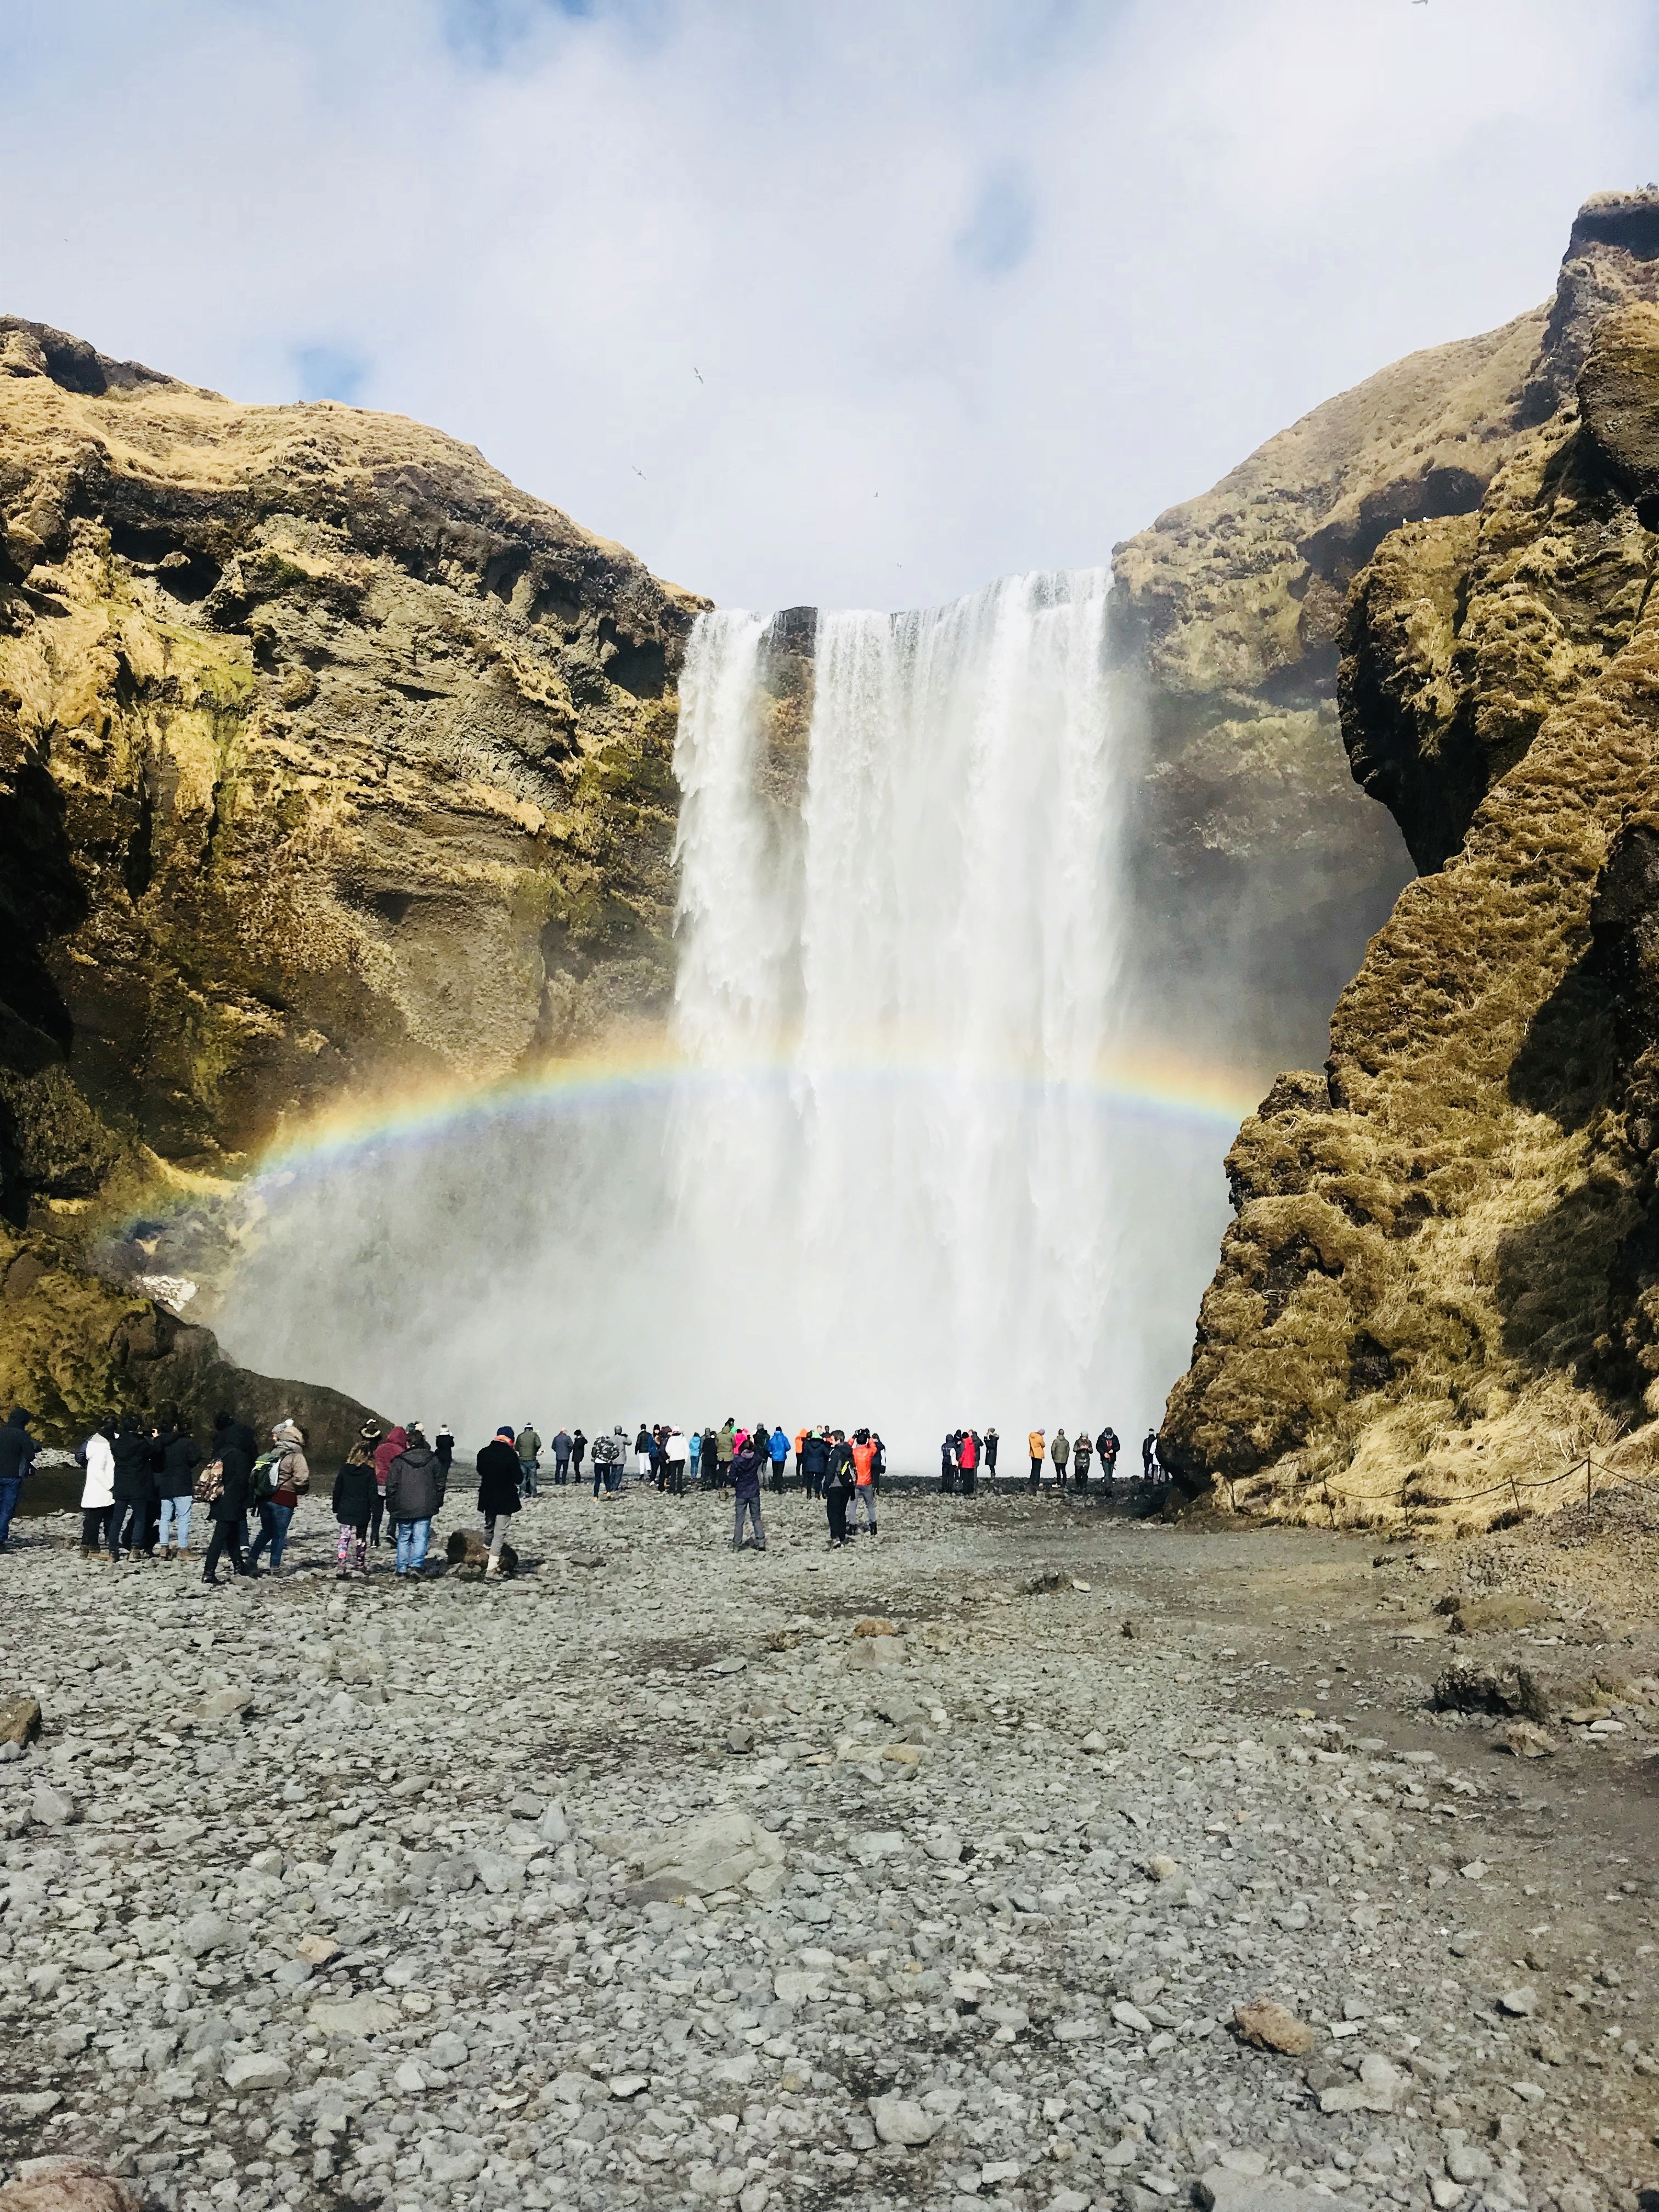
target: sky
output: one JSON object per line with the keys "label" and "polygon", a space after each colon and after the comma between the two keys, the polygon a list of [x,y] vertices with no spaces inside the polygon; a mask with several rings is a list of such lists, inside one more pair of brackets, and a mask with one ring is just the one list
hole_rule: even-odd
{"label": "sky", "polygon": [[1650,0],[10,0],[0,15],[0,135],[8,149],[0,306],[245,401],[328,397],[418,416],[476,446],[519,483],[724,605],[902,605],[941,601],[1010,570],[1089,565],[1322,399],[1409,350],[1493,326],[1548,295],[1575,208],[1589,191],[1659,176],[1659,12]]}

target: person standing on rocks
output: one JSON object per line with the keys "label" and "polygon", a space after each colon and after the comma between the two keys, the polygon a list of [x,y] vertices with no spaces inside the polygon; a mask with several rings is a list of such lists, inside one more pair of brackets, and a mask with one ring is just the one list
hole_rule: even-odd
{"label": "person standing on rocks", "polygon": [[771,1464],[771,1488],[775,1492],[781,1493],[785,1486],[785,1473],[790,1449],[789,1438],[780,1425],[774,1427],[769,1438],[769,1454]]}
{"label": "person standing on rocks", "polygon": [[539,1454],[543,1441],[532,1423],[526,1421],[515,1439],[509,1437],[518,1457],[522,1480],[522,1497],[530,1498],[538,1494]]}
{"label": "person standing on rocks", "polygon": [[728,1417],[720,1431],[716,1439],[716,1464],[719,1480],[722,1486],[731,1479],[731,1471],[737,1448],[736,1424],[733,1417]]}
{"label": "person standing on rocks", "polygon": [[822,1431],[815,1426],[805,1434],[799,1461],[804,1485],[808,1496],[822,1498],[830,1461],[830,1448]]}
{"label": "person standing on rocks", "polygon": [[371,1526],[371,1544],[380,1547],[382,1517],[386,1510],[385,1501],[386,1484],[391,1465],[407,1446],[409,1431],[405,1425],[398,1424],[390,1428],[376,1446],[374,1455],[378,1497]]}
{"label": "person standing on rocks", "polygon": [[[369,1526],[380,1494],[375,1476],[374,1449],[380,1436],[376,1424],[365,1424],[337,1474],[331,1502],[337,1526],[337,1575],[343,1579],[352,1572],[366,1576]],[[447,1476],[447,1464],[440,1458],[440,1465]]]}
{"label": "person standing on rocks", "polygon": [[970,1429],[963,1433],[957,1450],[957,1460],[960,1492],[964,1497],[972,1495],[975,1492],[980,1457],[980,1443],[976,1434]]}
{"label": "person standing on rocks", "polygon": [[161,1466],[158,1478],[160,1509],[157,1543],[167,1560],[177,1560],[187,1555],[190,1524],[194,1500],[197,1472],[203,1464],[203,1453],[188,1430],[179,1425],[175,1411],[161,1437]]}
{"label": "person standing on rocks", "polygon": [[101,1557],[114,1510],[112,1483],[114,1468],[111,1435],[115,1425],[112,1418],[107,1417],[90,1433],[82,1448],[85,1475],[81,1499],[82,1522],[81,1553],[85,1560]]}
{"label": "person standing on rocks", "polygon": [[656,1447],[651,1431],[641,1422],[634,1443],[636,1474],[641,1481],[650,1481],[654,1476],[656,1462]]}
{"label": "person standing on rocks", "polygon": [[[208,1585],[216,1584],[218,1560],[228,1551],[235,1574],[246,1577],[250,1571],[246,1553],[246,1517],[250,1504],[252,1461],[251,1430],[226,1413],[216,1416],[218,1476],[215,1484],[210,1474],[210,1495],[206,1504],[215,1529],[204,1559],[204,1579]],[[242,1449],[242,1437],[248,1438],[248,1449]]]}
{"label": "person standing on rocks", "polygon": [[1115,1464],[1121,1450],[1121,1443],[1115,1431],[1109,1424],[1103,1427],[1096,1441],[1101,1463],[1103,1478],[1109,1485],[1115,1478]]}
{"label": "person standing on rocks", "polygon": [[1086,1426],[1081,1428],[1073,1448],[1072,1460],[1074,1486],[1080,1491],[1086,1492],[1093,1448]]}
{"label": "person standing on rocks", "polygon": [[665,1446],[669,1494],[682,1497],[685,1492],[690,1444],[687,1436],[678,1428],[671,1426]]}
{"label": "person standing on rocks", "polygon": [[570,1434],[562,1425],[551,1441],[555,1463],[554,1480],[556,1486],[567,1486],[570,1459],[573,1449],[573,1439]]}
{"label": "person standing on rocks", "polygon": [[983,1449],[983,1464],[986,1475],[994,1483],[996,1476],[998,1451],[1000,1442],[999,1431],[994,1425],[990,1425],[985,1433]]}
{"label": "person standing on rocks", "polygon": [[291,1419],[283,1419],[272,1428],[272,1449],[256,1463],[254,1492],[261,1527],[248,1552],[248,1572],[257,1577],[260,1553],[269,1546],[270,1575],[278,1573],[290,1525],[302,1494],[309,1487],[310,1472],[305,1455],[303,1433]]}
{"label": "person standing on rocks", "polygon": [[843,1432],[836,1429],[829,1436],[826,1467],[823,1480],[823,1491],[830,1530],[830,1544],[832,1548],[845,1547],[849,1540],[847,1523],[848,1504],[854,1485],[854,1462]]}
{"label": "person standing on rocks", "polygon": [[795,1465],[795,1478],[799,1486],[805,1489],[805,1480],[803,1467],[803,1449],[807,1433],[805,1425],[794,1436],[793,1449]]}
{"label": "person standing on rocks", "polygon": [[854,1531],[855,1534],[860,1510],[870,1534],[874,1537],[878,1533],[873,1474],[877,1449],[867,1428],[856,1430],[850,1449],[854,1469]]}
{"label": "person standing on rocks", "polygon": [[144,1547],[152,1507],[157,1500],[156,1480],[157,1439],[153,1431],[135,1414],[128,1416],[118,1427],[113,1441],[114,1466],[113,1489],[116,1510],[110,1526],[110,1554],[112,1563],[118,1563],[123,1540],[131,1558]]}
{"label": "person standing on rocks", "polygon": [[587,1449],[587,1439],[579,1425],[571,1436],[571,1462],[574,1482],[580,1484],[581,1478],[582,1462]]}
{"label": "person standing on rocks", "polygon": [[957,1489],[957,1456],[959,1440],[957,1432],[946,1432],[941,1443],[941,1455],[939,1478],[941,1495],[955,1495]]}
{"label": "person standing on rocks", "polygon": [[1154,1480],[1154,1463],[1157,1448],[1157,1437],[1155,1430],[1149,1429],[1143,1439],[1141,1452],[1143,1465],[1143,1480],[1149,1483]]}
{"label": "person standing on rocks", "polygon": [[[404,1430],[404,1445],[386,1470],[385,1497],[386,1516],[395,1529],[397,1576],[403,1579],[420,1579],[434,1522],[445,1501],[447,1484],[441,1466],[416,1423],[409,1423]],[[516,1493],[517,1474],[515,1455],[514,1486]]]}
{"label": "person standing on rocks", "polygon": [[1057,1495],[1063,1494],[1066,1479],[1066,1469],[1070,1454],[1070,1443],[1063,1427],[1057,1431],[1050,1449],[1050,1455],[1054,1469]]}
{"label": "person standing on rocks", "polygon": [[8,1544],[10,1527],[24,1481],[30,1473],[39,1448],[38,1441],[28,1433],[31,1413],[20,1407],[14,1407],[0,1435],[0,1551],[3,1551]]}
{"label": "person standing on rocks", "polygon": [[758,1552],[765,1551],[765,1536],[761,1513],[761,1470],[767,1455],[763,1436],[748,1436],[732,1462],[734,1494],[734,1531],[732,1547],[735,1553],[744,1548],[745,1518],[752,1521],[754,1548]]}
{"label": "person standing on rocks", "polygon": [[477,1469],[478,1478],[477,1508],[483,1520],[489,1550],[485,1570],[487,1577],[499,1576],[501,1551],[513,1515],[520,1507],[519,1476],[522,1458],[522,1437],[515,1442],[510,1428],[504,1425],[477,1455]]}
{"label": "person standing on rocks", "polygon": [[441,1424],[433,1439],[434,1449],[447,1480],[452,1466],[455,1440],[452,1428],[447,1420]]}
{"label": "person standing on rocks", "polygon": [[1046,1431],[1040,1427],[1030,1431],[1028,1437],[1028,1449],[1030,1456],[1029,1487],[1035,1492],[1039,1487],[1047,1452]]}

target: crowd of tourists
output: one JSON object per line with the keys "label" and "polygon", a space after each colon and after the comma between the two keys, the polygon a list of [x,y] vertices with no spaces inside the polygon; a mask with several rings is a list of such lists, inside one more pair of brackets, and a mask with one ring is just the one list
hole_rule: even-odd
{"label": "crowd of tourists", "polygon": [[[545,1443],[532,1422],[501,1425],[476,1455],[477,1507],[484,1526],[486,1575],[496,1576],[513,1515],[539,1493],[544,1451],[556,1486],[590,1481],[596,1499],[615,1496],[629,1475],[667,1495],[727,1489],[733,1498],[732,1550],[767,1548],[761,1495],[793,1486],[824,1504],[830,1547],[841,1549],[861,1532],[878,1535],[878,1495],[888,1461],[879,1431],[821,1424],[788,1431],[779,1423],[726,1420],[717,1428],[642,1423],[631,1438],[621,1424],[592,1437],[562,1425]],[[217,1413],[205,1449],[179,1417],[112,1416],[99,1423],[74,1454],[82,1473],[81,1553],[87,1560],[185,1559],[193,1522],[202,1528],[204,1580],[216,1584],[222,1561],[239,1577],[280,1573],[292,1519],[313,1483],[303,1430],[291,1419],[278,1420],[263,1444],[249,1424],[226,1409]],[[337,1575],[366,1575],[371,1550],[391,1549],[398,1578],[422,1577],[434,1522],[446,1503],[456,1438],[446,1421],[429,1437],[416,1420],[389,1425],[366,1421],[332,1480]],[[1028,1437],[1030,1487],[1050,1479],[1059,1492],[1086,1492],[1097,1461],[1102,1482],[1114,1481],[1121,1443],[1109,1424],[1096,1436],[1035,1428]],[[952,1430],[941,1443],[940,1488],[948,1495],[973,1496],[981,1475],[996,1480],[1000,1435],[994,1426]],[[27,1412],[15,1408],[0,1431],[0,1551],[38,1448]],[[1155,1431],[1141,1443],[1143,1475],[1161,1479]]]}

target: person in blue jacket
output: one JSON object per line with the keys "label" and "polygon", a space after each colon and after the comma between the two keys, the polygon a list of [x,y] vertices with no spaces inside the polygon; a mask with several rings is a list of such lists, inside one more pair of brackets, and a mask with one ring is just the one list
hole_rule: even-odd
{"label": "person in blue jacket", "polygon": [[781,1492],[784,1488],[784,1474],[790,1449],[790,1440],[781,1426],[774,1426],[769,1437],[768,1447],[771,1469],[770,1486],[774,1492]]}

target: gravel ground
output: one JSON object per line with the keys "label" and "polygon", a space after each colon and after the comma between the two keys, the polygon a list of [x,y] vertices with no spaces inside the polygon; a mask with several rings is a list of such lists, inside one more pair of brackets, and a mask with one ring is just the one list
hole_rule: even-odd
{"label": "gravel ground", "polygon": [[[55,1518],[26,1522],[3,1564],[7,1691],[40,1698],[45,1731],[0,1765],[0,2167],[52,2154],[88,2158],[161,2208],[612,2206],[1110,2208],[1212,2201],[1218,2212],[1291,2212],[1321,2204],[1636,2209],[1655,2164],[1651,1705],[1640,1687],[1608,1692],[1609,1733],[1579,1717],[1536,1762],[1502,1755],[1495,1719],[1427,1709],[1446,1645],[1449,1558],[1295,1532],[1176,1529],[1042,1498],[890,1498],[878,1540],[827,1554],[820,1508],[768,1498],[769,1553],[732,1557],[723,1500],[553,1492],[520,1516],[528,1573],[499,1587],[459,1573],[399,1585],[381,1552],[366,1583],[337,1583],[326,1509],[306,1504],[281,1578],[205,1589],[197,1565],[82,1564]],[[1601,1624],[1604,1674],[1650,1667],[1650,1627]],[[1293,2014],[1281,2052],[1243,2040],[1235,2008],[1266,1997]]]}

